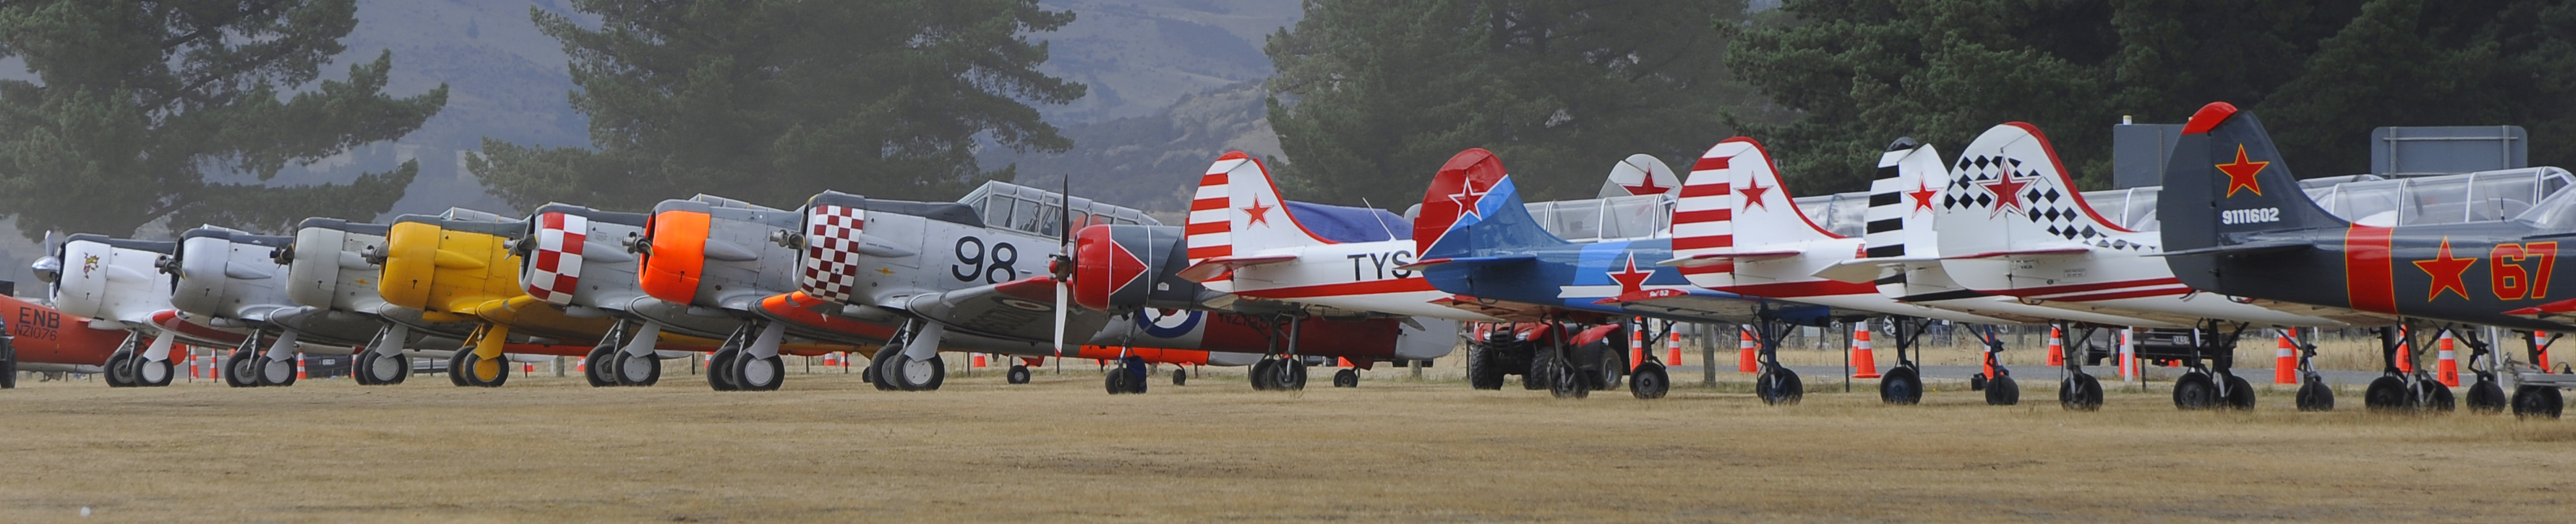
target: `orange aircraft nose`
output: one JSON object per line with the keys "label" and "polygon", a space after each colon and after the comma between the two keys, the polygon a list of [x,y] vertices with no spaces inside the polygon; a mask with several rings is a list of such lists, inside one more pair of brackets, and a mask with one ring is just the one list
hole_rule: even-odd
{"label": "orange aircraft nose", "polygon": [[693,301],[705,263],[705,247],[710,225],[710,215],[703,212],[674,210],[658,213],[647,223],[643,238],[649,245],[641,257],[638,278],[639,286],[650,296],[670,303],[687,304]]}

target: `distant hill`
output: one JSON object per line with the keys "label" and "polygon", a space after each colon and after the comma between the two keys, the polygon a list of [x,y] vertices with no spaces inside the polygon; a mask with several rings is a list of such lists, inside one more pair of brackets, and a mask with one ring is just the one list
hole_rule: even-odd
{"label": "distant hill", "polygon": [[1169,223],[1178,224],[1201,175],[1215,158],[1229,151],[1243,151],[1261,159],[1281,155],[1278,138],[1265,117],[1266,92],[1258,82],[1248,82],[1182,98],[1172,106],[1151,115],[1066,127],[1063,132],[1077,144],[1073,150],[1060,154],[1022,154],[990,149],[978,159],[988,169],[1015,162],[1018,167],[1018,183],[1054,189],[1070,174],[1073,195],[1146,210]]}

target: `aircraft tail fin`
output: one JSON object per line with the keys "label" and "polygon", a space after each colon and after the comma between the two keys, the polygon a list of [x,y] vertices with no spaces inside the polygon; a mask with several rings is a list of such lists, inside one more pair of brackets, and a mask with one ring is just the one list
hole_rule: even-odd
{"label": "aircraft tail fin", "polygon": [[2186,124],[2166,168],[2158,210],[2162,223],[2162,234],[2167,252],[2218,248],[2241,243],[2242,234],[2263,231],[2350,227],[2349,223],[2325,211],[2304,192],[2256,117],[2227,103],[2215,101],[2199,110]]}
{"label": "aircraft tail fin", "polygon": [[1407,238],[1409,226],[1398,216],[1382,210],[1287,201],[1260,161],[1242,152],[1230,152],[1216,160],[1203,176],[1193,200],[1187,225],[1189,258],[1195,261],[1278,248]]}
{"label": "aircraft tail fin", "polygon": [[1598,196],[1604,198],[1660,194],[1670,193],[1680,187],[1680,180],[1669,166],[1651,155],[1641,153],[1631,155],[1613,166],[1612,170],[1600,189]]}
{"label": "aircraft tail fin", "polygon": [[2027,123],[2012,122],[1992,127],[1961,150],[1949,166],[1937,209],[1939,254],[1954,257],[2047,250],[2079,250],[2089,247],[2123,250],[2148,250],[2128,239],[2110,239],[2115,234],[2133,232],[2095,212],[2082,198],[2068,171],[2039,129]]}
{"label": "aircraft tail fin", "polygon": [[1474,257],[1495,249],[1563,244],[1564,240],[1543,229],[1529,213],[1516,187],[1498,159],[1488,149],[1472,148],[1455,155],[1441,167],[1427,191],[1413,226],[1413,234],[1419,259]]}
{"label": "aircraft tail fin", "polygon": [[1712,147],[1695,163],[1674,211],[1674,256],[1678,258],[1761,249],[1765,246],[1837,237],[1814,224],[1794,203],[1773,163],[1757,141],[1744,137],[1732,137]]}
{"label": "aircraft tail fin", "polygon": [[1870,190],[1869,206],[1865,214],[1864,253],[1867,258],[1936,257],[1939,252],[1934,230],[1941,191],[1930,186],[1930,182],[1946,178],[1943,161],[1935,147],[1920,143],[1909,137],[1899,139],[1883,154]]}

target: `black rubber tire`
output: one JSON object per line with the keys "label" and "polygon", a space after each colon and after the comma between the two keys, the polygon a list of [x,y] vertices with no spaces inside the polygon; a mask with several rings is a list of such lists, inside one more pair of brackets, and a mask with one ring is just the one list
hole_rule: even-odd
{"label": "black rubber tire", "polygon": [[1277,378],[1273,375],[1273,371],[1278,365],[1278,359],[1264,358],[1252,365],[1248,380],[1256,391],[1268,391],[1273,389]]}
{"label": "black rubber tire", "polygon": [[1188,370],[1176,367],[1173,371],[1171,377],[1171,384],[1174,386],[1182,386],[1186,385],[1188,378]]}
{"label": "black rubber tire", "polygon": [[220,363],[223,367],[225,383],[230,387],[251,387],[256,386],[248,378],[246,372],[249,352],[239,350],[235,350],[222,359]]}
{"label": "black rubber tire", "polygon": [[1604,351],[1593,385],[1597,389],[1606,390],[1619,388],[1622,384],[1624,376],[1628,370],[1627,357],[1623,350]]}
{"label": "black rubber tire", "polygon": [[1757,396],[1767,405],[1795,405],[1803,399],[1803,385],[1796,372],[1781,368],[1774,368],[1757,375],[1755,387]]}
{"label": "black rubber tire", "polygon": [[2254,410],[2257,403],[2257,395],[2249,381],[2243,377],[2230,374],[2225,377],[2229,390],[2224,399],[2224,407],[2239,410]]}
{"label": "black rubber tire", "polygon": [[2182,410],[2203,410],[2213,408],[2220,402],[2213,379],[2209,375],[2195,371],[2186,373],[2176,381],[2172,395],[2175,406]]}
{"label": "black rubber tire", "polygon": [[1123,370],[1111,370],[1104,374],[1104,390],[1111,395],[1121,395],[1129,393],[1130,388],[1126,385],[1127,375]]}
{"label": "black rubber tire", "polygon": [[594,348],[583,357],[580,364],[584,369],[584,378],[590,387],[606,387],[623,385],[617,381],[615,371],[618,353],[615,348],[604,345]]}
{"label": "black rubber tire", "polygon": [[1919,403],[1923,394],[1922,382],[1914,369],[1905,367],[1896,367],[1882,376],[1879,385],[1879,393],[1883,403],[1897,405],[1915,405]]}
{"label": "black rubber tire", "polygon": [[2522,386],[2511,396],[2511,409],[2517,418],[2543,418],[2556,419],[2560,417],[2563,406],[2563,399],[2560,391],[2553,387],[2531,386]]}
{"label": "black rubber tire", "polygon": [[1011,384],[1028,384],[1031,380],[1031,371],[1025,365],[1012,365],[1006,373],[1006,383]]}
{"label": "black rubber tire", "polygon": [[2098,391],[2099,381],[2088,374],[2073,374],[2061,380],[2059,395],[2062,408],[2069,411],[2097,411],[2101,405],[2096,393],[2088,393],[2088,387],[2094,391]]}
{"label": "black rubber tire", "polygon": [[[301,353],[293,355],[294,360],[282,367],[277,379],[266,378],[263,374],[262,381],[264,385],[281,387],[292,386],[300,379],[297,367],[303,357]],[[505,362],[501,373],[505,380],[508,373],[507,363]]]}
{"label": "black rubber tire", "polygon": [[2333,389],[2313,377],[2301,386],[2296,396],[2297,408],[2303,412],[2316,412],[2333,411],[2335,402]]}
{"label": "black rubber tire", "polygon": [[500,362],[501,368],[495,379],[486,384],[481,387],[496,388],[504,386],[512,376],[510,363],[505,359]]}
{"label": "black rubber tire", "polygon": [[[479,365],[480,357],[473,354],[470,349],[459,349],[455,359],[455,364],[451,369],[451,374],[456,375],[463,385],[469,387],[495,387],[496,384],[486,383],[479,378],[474,368]],[[254,364],[267,360],[262,357],[255,357]],[[508,370],[504,369],[499,378],[506,378]]]}
{"label": "black rubber tire", "polygon": [[[175,364],[169,360],[153,361],[137,356],[132,364],[136,371],[137,381],[134,385],[141,387],[166,387],[175,379]],[[159,378],[153,378],[157,369]]]}
{"label": "black rubber tire", "polygon": [[[903,355],[897,350],[884,359],[885,363],[879,370],[878,378],[889,386],[900,391],[927,391],[936,390],[944,380],[944,364],[941,358],[934,354],[930,359],[914,360]],[[922,376],[915,377],[910,374],[910,368],[917,364],[921,366]]]}
{"label": "black rubber tire", "polygon": [[1669,376],[1665,367],[1661,363],[1650,362],[1641,364],[1631,372],[1628,383],[1629,389],[1634,397],[1640,399],[1658,399],[1666,396],[1670,388]]}
{"label": "black rubber tire", "polygon": [[118,388],[131,387],[135,385],[137,372],[131,362],[135,361],[133,354],[123,351],[117,351],[111,355],[104,365],[102,374],[104,381],[110,388]]}
{"label": "black rubber tire", "polygon": [[1986,375],[1982,372],[1972,374],[1968,381],[1971,391],[1984,391],[1987,381]]}
{"label": "black rubber tire", "polygon": [[[743,391],[775,391],[783,385],[785,372],[783,357],[775,355],[761,358],[744,358],[734,375],[740,380],[738,384]],[[761,372],[761,368],[766,368],[765,373]]]}
{"label": "black rubber tire", "polygon": [[1984,393],[1987,404],[1998,406],[2010,406],[2017,405],[2020,399],[2020,392],[2016,382],[2008,375],[2000,375],[1990,380]]}
{"label": "black rubber tire", "polygon": [[1493,351],[1480,344],[1470,344],[1467,350],[1467,374],[1472,389],[1483,390],[1499,390],[1503,385],[1505,374],[1492,362],[1494,358]]}
{"label": "black rubber tire", "polygon": [[1356,370],[1347,368],[1336,371],[1333,378],[1333,386],[1337,388],[1355,388],[1358,386],[1359,378]]}
{"label": "black rubber tire", "polygon": [[715,391],[739,391],[741,387],[738,378],[735,360],[739,358],[739,350],[725,348],[714,352],[707,360],[705,376],[711,389]]}
{"label": "black rubber tire", "polygon": [[1308,373],[1308,367],[1301,358],[1292,358],[1285,361],[1278,369],[1280,376],[1279,389],[1290,390],[1302,390],[1306,388]]}
{"label": "black rubber tire", "polygon": [[[613,354],[611,372],[623,386],[648,387],[656,385],[663,372],[661,360],[657,355],[649,354],[640,357],[619,352]],[[624,368],[639,362],[644,369],[644,375],[640,378],[624,376]]]}
{"label": "black rubber tire", "polygon": [[383,385],[398,385],[404,383],[414,370],[414,363],[412,357],[401,353],[397,353],[390,356],[380,356],[379,360],[383,361],[387,359],[394,363],[396,371],[389,377],[378,377],[378,384]]}
{"label": "black rubber tire", "polygon": [[2405,381],[2401,377],[2384,375],[2373,380],[2365,391],[2365,406],[2372,411],[2403,411],[2412,410]]}
{"label": "black rubber tire", "polygon": [[5,340],[0,340],[0,389],[15,389],[18,377],[18,363],[15,349]]}
{"label": "black rubber tire", "polygon": [[875,355],[869,356],[869,362],[861,366],[861,381],[870,384],[880,391],[889,390],[877,377],[877,367],[883,363],[876,358],[886,352],[881,348]]}
{"label": "black rubber tire", "polygon": [[2417,393],[2426,399],[2425,407],[2434,412],[2448,413],[2457,410],[2456,398],[2450,388],[2435,381],[2428,380],[2419,383],[2423,385],[2423,391]]}
{"label": "black rubber tire", "polygon": [[467,380],[463,365],[466,355],[470,352],[470,348],[461,348],[454,351],[449,359],[449,365],[446,373],[452,384],[457,387],[469,387],[470,385]]}
{"label": "black rubber tire", "polygon": [[2492,380],[2481,379],[2470,385],[2464,399],[2466,405],[2471,411],[2484,414],[2490,414],[2502,412],[2508,407],[2509,401],[2498,383]]}
{"label": "black rubber tire", "polygon": [[1544,390],[1551,389],[1549,382],[1554,375],[1552,360],[1543,355],[1532,354],[1528,368],[1522,376],[1523,380],[1524,390]]}
{"label": "black rubber tire", "polygon": [[1556,362],[1548,366],[1552,373],[1548,381],[1551,393],[1554,397],[1562,399],[1578,399],[1587,398],[1592,385],[1581,369],[1566,362]]}
{"label": "black rubber tire", "polygon": [[358,385],[367,386],[378,385],[371,375],[367,370],[377,358],[376,354],[365,348],[361,348],[351,355],[352,359],[350,376]]}

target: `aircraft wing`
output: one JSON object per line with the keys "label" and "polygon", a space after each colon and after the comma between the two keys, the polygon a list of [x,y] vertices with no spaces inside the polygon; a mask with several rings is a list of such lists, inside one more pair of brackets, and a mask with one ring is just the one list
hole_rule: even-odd
{"label": "aircraft wing", "polygon": [[1517,256],[1436,258],[1420,260],[1414,263],[1400,266],[1396,269],[1411,271],[1418,271],[1428,267],[1446,265],[1458,265],[1468,267],[1497,267],[1510,265],[1532,263],[1536,261],[1536,256],[1521,255]]}
{"label": "aircraft wing", "polygon": [[[945,325],[952,329],[986,336],[1027,341],[1052,341],[1056,286],[1051,277],[1037,276],[999,283],[935,293],[915,295],[900,302],[905,309],[928,320]],[[1076,309],[1068,317],[1068,337],[1084,337],[1097,332],[1106,323],[1108,316],[1095,311]]]}
{"label": "aircraft wing", "polygon": [[1685,290],[1668,288],[1644,290],[1601,299],[1593,303],[1601,305],[1613,305],[1643,313],[1696,318],[1743,323],[1752,321],[1760,312],[1761,304],[1759,300],[1750,300],[1743,297],[1705,293],[1696,293]]}
{"label": "aircraft wing", "polygon": [[1202,260],[1179,272],[1178,276],[1196,282],[1204,282],[1241,268],[1294,261],[1297,256],[1286,254],[1267,255],[1233,256],[1215,257]]}
{"label": "aircraft wing", "polygon": [[2568,324],[2576,324],[2576,299],[2569,299],[2504,312],[2510,315]]}
{"label": "aircraft wing", "polygon": [[1684,267],[1697,267],[1736,262],[1750,262],[1785,258],[1799,255],[1804,252],[1797,250],[1777,250],[1775,251],[1766,251],[1706,253],[1660,261],[1658,265]]}

